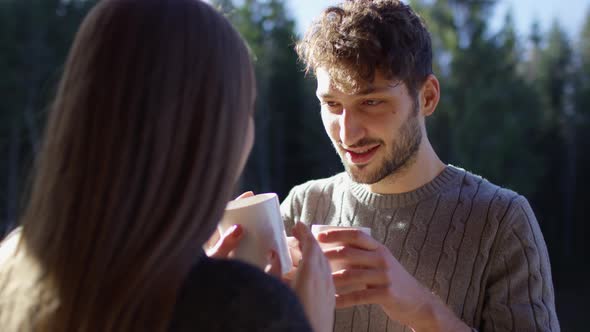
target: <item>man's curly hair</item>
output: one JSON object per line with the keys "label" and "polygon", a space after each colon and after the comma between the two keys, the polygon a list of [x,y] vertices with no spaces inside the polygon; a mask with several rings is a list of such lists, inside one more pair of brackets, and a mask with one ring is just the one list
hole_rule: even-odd
{"label": "man's curly hair", "polygon": [[374,81],[375,70],[379,70],[387,79],[398,80],[405,83],[411,95],[416,96],[418,90],[432,71],[432,52],[431,39],[424,22],[409,6],[398,0],[348,0],[338,6],[327,8],[318,20],[313,22],[304,37],[296,46],[297,53],[306,66],[306,71],[314,72],[319,68],[327,70],[338,89],[347,92],[356,92]]}

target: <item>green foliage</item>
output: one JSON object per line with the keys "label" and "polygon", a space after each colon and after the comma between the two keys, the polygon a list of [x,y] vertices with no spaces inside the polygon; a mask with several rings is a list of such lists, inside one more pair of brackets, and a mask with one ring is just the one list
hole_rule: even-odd
{"label": "green foliage", "polygon": [[442,98],[439,107],[428,124],[431,140],[445,161],[456,164],[483,175],[500,184],[514,188],[524,194],[534,194],[540,176],[544,173],[542,155],[531,148],[539,136],[540,104],[537,94],[519,73],[522,55],[511,14],[507,14],[503,29],[495,35],[488,32],[487,21],[495,2],[441,1],[429,3],[421,2],[415,4],[427,21],[432,35],[436,59],[435,72],[441,82]]}
{"label": "green foliage", "polygon": [[576,180],[579,184],[576,189],[575,196],[576,200],[574,209],[576,224],[575,232],[577,236],[575,250],[582,252],[585,248],[580,245],[585,242],[584,236],[589,229],[586,223],[588,213],[586,207],[588,201],[590,201],[590,196],[587,189],[584,185],[590,183],[590,176],[587,171],[590,169],[590,140],[590,5],[587,11],[585,22],[577,44],[579,48],[579,62],[575,69],[575,115],[574,113],[575,121],[576,141],[577,147],[576,152],[577,162],[576,160],[577,169]]}
{"label": "green foliage", "polygon": [[[568,271],[579,258],[572,253],[587,250],[583,242],[587,212],[585,206],[590,198],[585,186],[590,179],[585,170],[590,169],[590,120],[590,7],[578,42],[572,42],[556,21],[547,32],[542,31],[539,22],[534,23],[528,45],[516,35],[512,18],[508,13],[501,31],[494,33],[488,30],[487,21],[493,2],[436,0],[438,1],[415,1],[427,20],[433,35],[436,58],[435,70],[442,87],[442,99],[438,110],[428,124],[431,141],[446,161],[462,166],[526,195],[531,201],[545,234],[557,271]],[[565,273],[557,273],[557,278],[564,277]]]}
{"label": "green foliage", "polygon": [[[589,193],[585,185],[590,183],[590,112],[590,6],[580,35],[571,40],[556,21],[546,32],[536,20],[530,36],[525,40],[517,34],[512,16],[509,12],[500,31],[490,31],[488,24],[498,0],[409,0],[413,7],[424,19],[432,35],[434,52],[434,70],[441,83],[442,95],[437,111],[427,121],[429,137],[443,161],[458,165],[526,195],[537,214],[551,255],[556,290],[565,285],[565,278],[578,273],[581,254],[589,251],[586,241]],[[287,13],[284,0],[213,0],[214,4],[228,16],[250,47],[257,77],[256,142],[242,180],[242,188],[256,192],[275,191],[282,199],[291,187],[310,179],[329,176],[341,170],[340,162],[323,129],[315,96],[315,78],[304,76],[293,48],[296,37],[294,19]],[[45,114],[75,32],[83,17],[97,0],[0,0],[0,137],[0,235],[17,220],[19,203],[34,153],[41,135]],[[576,330],[568,320],[562,320],[563,330]],[[293,7],[301,4],[291,1]]]}

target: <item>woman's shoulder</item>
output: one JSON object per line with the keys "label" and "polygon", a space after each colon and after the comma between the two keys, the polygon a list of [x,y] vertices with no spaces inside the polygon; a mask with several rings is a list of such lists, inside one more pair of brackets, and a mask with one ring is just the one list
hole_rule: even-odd
{"label": "woman's shoulder", "polygon": [[0,243],[0,266],[4,265],[12,257],[16,254],[18,246],[21,236],[21,228],[17,228],[6,236]]}
{"label": "woman's shoulder", "polygon": [[281,281],[248,264],[232,260],[218,260],[204,257],[193,268],[189,274],[179,294],[172,326],[172,331],[183,331],[196,328],[209,331],[311,331],[302,307],[291,289]]}
{"label": "woman's shoulder", "polygon": [[35,325],[47,315],[51,315],[58,306],[59,302],[51,285],[47,280],[43,278],[44,274],[40,264],[28,251],[21,235],[21,229],[17,228],[0,243],[0,325],[3,331],[27,331],[35,329]]}

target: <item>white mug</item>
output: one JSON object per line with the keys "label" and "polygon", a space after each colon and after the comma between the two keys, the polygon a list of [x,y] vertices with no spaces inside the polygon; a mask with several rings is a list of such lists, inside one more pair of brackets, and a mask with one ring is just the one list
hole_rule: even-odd
{"label": "white mug", "polygon": [[268,255],[270,250],[274,250],[279,256],[282,273],[288,273],[292,268],[292,260],[288,249],[286,235],[283,222],[281,217],[278,198],[275,193],[266,193],[240,199],[230,201],[227,206],[223,217],[218,227],[221,234],[234,225],[239,224],[244,228],[244,234],[235,250],[233,250],[230,257],[247,262],[260,268],[264,269],[268,263]]}

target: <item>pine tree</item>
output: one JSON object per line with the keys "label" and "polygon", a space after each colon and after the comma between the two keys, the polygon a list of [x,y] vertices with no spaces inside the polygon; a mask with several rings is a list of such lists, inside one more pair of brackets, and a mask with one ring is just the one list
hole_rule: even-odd
{"label": "pine tree", "polygon": [[548,33],[547,45],[542,51],[538,68],[539,75],[538,82],[545,100],[544,115],[544,125],[545,131],[544,146],[548,155],[547,164],[553,177],[553,181],[546,183],[552,187],[552,194],[545,197],[545,202],[553,202],[554,209],[546,213],[560,223],[560,227],[554,230],[560,235],[560,243],[561,255],[570,259],[573,248],[574,223],[573,218],[574,197],[576,182],[575,178],[576,170],[576,129],[574,125],[576,111],[573,104],[573,78],[572,74],[573,56],[573,51],[567,36],[556,20]]}
{"label": "pine tree", "polygon": [[[258,191],[276,191],[282,198],[295,185],[314,177],[328,175],[326,164],[322,162],[323,156],[333,154],[329,143],[322,145],[316,144],[318,140],[326,139],[315,100],[311,81],[304,78],[293,47],[295,39],[295,22],[287,13],[284,1],[278,0],[259,1],[255,0],[247,0],[237,5],[225,0],[223,4],[219,0],[215,3],[231,10],[229,18],[247,42],[252,52],[257,78],[257,110],[255,115],[256,129],[256,142],[245,170],[241,185],[243,189]],[[333,158],[331,165],[337,164],[337,159]]]}
{"label": "pine tree", "polygon": [[[438,74],[442,88],[441,102],[433,118],[428,120],[431,140],[444,160],[461,165],[498,183],[515,189],[524,194],[534,193],[539,178],[544,172],[539,154],[529,148],[534,141],[539,120],[537,112],[539,102],[534,89],[520,76],[522,52],[511,15],[507,16],[502,30],[494,35],[489,30],[487,20],[495,5],[494,1],[478,2],[463,0],[445,1],[440,0],[432,2],[418,2],[419,11],[424,13],[433,36],[434,52],[438,62]],[[444,62],[437,54],[442,51]]]}
{"label": "pine tree", "polygon": [[[575,100],[574,104],[576,117],[575,122],[577,153],[576,182],[580,184],[585,184],[590,183],[590,176],[587,172],[590,167],[590,156],[587,151],[590,151],[590,7],[588,7],[586,18],[579,37],[578,48],[578,57],[579,61],[575,70]],[[577,185],[575,193],[575,201],[574,214],[575,222],[574,231],[576,238],[574,250],[577,252],[588,252],[589,247],[586,243],[584,236],[589,228],[586,224],[587,216],[587,202],[590,201],[590,195],[583,185]]]}
{"label": "pine tree", "polygon": [[74,35],[82,19],[95,1],[85,0],[62,1],[58,0],[5,0],[0,2],[0,89],[0,160],[5,160],[0,165],[0,232],[1,237],[4,228],[12,227],[17,220],[19,204],[22,200],[22,191],[40,139],[48,104],[53,95],[60,72]]}

